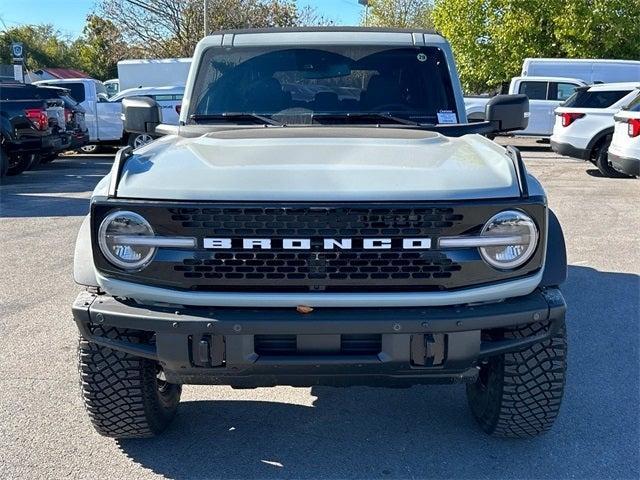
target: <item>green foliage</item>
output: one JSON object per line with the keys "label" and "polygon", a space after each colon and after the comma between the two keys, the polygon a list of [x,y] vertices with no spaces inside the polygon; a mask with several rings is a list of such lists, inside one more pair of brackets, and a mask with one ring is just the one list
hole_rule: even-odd
{"label": "green foliage", "polygon": [[611,58],[640,59],[640,42],[631,39],[640,38],[640,2],[622,0],[435,0],[433,20],[436,27],[450,42],[454,51],[463,86],[470,94],[499,88],[500,84],[519,74],[525,57]]}
{"label": "green foliage", "polygon": [[72,43],[79,69],[96,78],[104,80],[117,77],[117,62],[127,57],[130,51],[120,32],[112,22],[96,15],[90,14],[87,19],[82,36]]}
{"label": "green foliage", "polygon": [[404,28],[422,28],[429,29],[433,27],[431,17],[432,1],[428,0],[369,0],[369,6],[367,18],[363,18],[363,22],[370,26],[374,26]]}
{"label": "green foliage", "polygon": [[15,41],[23,43],[27,54],[25,66],[29,70],[36,70],[43,67],[73,67],[74,63],[69,43],[52,25],[43,25],[26,25],[16,27],[0,32],[0,63],[11,64],[12,60],[10,49],[10,44]]}

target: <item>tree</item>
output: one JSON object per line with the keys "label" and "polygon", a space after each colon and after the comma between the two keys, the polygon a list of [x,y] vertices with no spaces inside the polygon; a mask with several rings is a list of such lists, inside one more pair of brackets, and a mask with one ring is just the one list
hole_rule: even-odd
{"label": "tree", "polygon": [[110,78],[117,77],[117,62],[129,56],[131,50],[128,46],[118,28],[109,20],[100,17],[91,13],[87,18],[83,33],[73,44],[73,48],[79,69],[84,71],[95,78],[105,80]]}
{"label": "tree", "polygon": [[0,63],[11,64],[12,60],[10,49],[10,44],[15,41],[24,43],[26,55],[25,64],[26,69],[31,71],[48,66],[74,68],[74,57],[68,41],[52,25],[44,24],[42,25],[25,25],[12,28],[0,33]]}
{"label": "tree", "polygon": [[[191,57],[196,44],[203,37],[203,0],[102,0],[100,9],[104,17],[119,27],[126,41],[137,46],[146,57]],[[312,10],[298,10],[294,0],[208,0],[208,21],[210,31],[237,28],[260,27],[282,27],[295,26],[308,21],[327,23],[322,17],[315,16]]]}
{"label": "tree", "polygon": [[524,58],[530,57],[617,58],[640,59],[640,43],[629,40],[640,36],[640,2],[619,0],[435,0],[433,19],[436,27],[451,43],[463,85],[470,94],[499,88],[500,84],[519,74]]}
{"label": "tree", "polygon": [[369,5],[368,14],[366,20],[367,25],[374,26],[404,28],[424,28],[429,29],[434,26],[431,19],[432,1],[428,0],[369,0]]}

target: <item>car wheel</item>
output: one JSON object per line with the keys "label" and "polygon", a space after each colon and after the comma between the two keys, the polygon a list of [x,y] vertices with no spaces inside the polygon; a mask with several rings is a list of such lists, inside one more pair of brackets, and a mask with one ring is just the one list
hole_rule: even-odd
{"label": "car wheel", "polygon": [[[101,435],[113,438],[145,438],[154,436],[164,430],[171,422],[176,414],[181,394],[181,385],[171,384],[163,380],[158,363],[149,359],[138,357],[91,342],[81,337],[79,343],[79,367],[84,404],[94,427]],[[109,327],[95,327],[92,333],[115,340],[137,343],[148,341],[143,332]]]}
{"label": "car wheel", "polygon": [[139,148],[148,143],[152,142],[155,139],[151,135],[147,134],[130,134],[128,140],[128,145],[135,149]]}
{"label": "car wheel", "polygon": [[[467,397],[472,414],[485,432],[494,436],[520,438],[533,437],[549,430],[558,414],[565,387],[566,361],[567,344],[564,326],[548,340],[533,345],[521,351],[510,352],[490,358],[482,364],[476,382],[467,386]],[[549,323],[535,323],[518,327],[505,329],[501,338],[515,340],[541,334],[549,327]]]}
{"label": "car wheel", "polygon": [[0,147],[0,178],[1,178],[7,175],[7,171],[9,166],[9,157],[8,155],[3,148]]}
{"label": "car wheel", "polygon": [[97,153],[98,151],[98,145],[94,144],[87,144],[87,145],[80,147],[79,151],[82,153],[90,154]]}
{"label": "car wheel", "polygon": [[22,153],[10,156],[8,164],[7,175],[12,176],[17,175],[33,167],[37,166],[39,157],[37,154],[31,153]]}
{"label": "car wheel", "polygon": [[601,174],[607,177],[614,178],[631,178],[630,176],[620,172],[614,169],[609,161],[608,156],[608,148],[610,144],[610,141],[605,143],[600,147],[596,153],[595,158],[595,164]]}

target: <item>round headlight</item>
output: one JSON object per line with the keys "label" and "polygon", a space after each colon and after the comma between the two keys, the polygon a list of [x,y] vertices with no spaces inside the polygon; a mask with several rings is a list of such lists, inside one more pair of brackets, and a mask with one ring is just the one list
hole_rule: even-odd
{"label": "round headlight", "polygon": [[481,236],[495,239],[492,246],[481,247],[480,252],[484,260],[493,267],[499,269],[512,269],[522,265],[530,259],[536,249],[538,238],[538,232],[534,221],[524,213],[519,211],[510,210],[498,213],[489,220],[482,229]]}
{"label": "round headlight", "polygon": [[138,270],[144,268],[151,260],[155,252],[155,247],[146,246],[140,237],[154,236],[154,232],[149,223],[140,215],[130,211],[118,211],[108,215],[101,223],[98,233],[98,243],[103,254],[109,262],[120,268],[128,270]]}

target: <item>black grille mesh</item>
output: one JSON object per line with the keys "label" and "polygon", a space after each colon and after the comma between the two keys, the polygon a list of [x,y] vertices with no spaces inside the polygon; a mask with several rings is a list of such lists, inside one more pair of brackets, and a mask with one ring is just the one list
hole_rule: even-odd
{"label": "black grille mesh", "polygon": [[239,237],[253,235],[276,236],[394,236],[416,236],[439,232],[463,220],[463,215],[454,212],[454,208],[391,208],[387,207],[373,208],[180,208],[170,209],[172,221],[179,222],[181,228],[214,229],[217,236]]}

